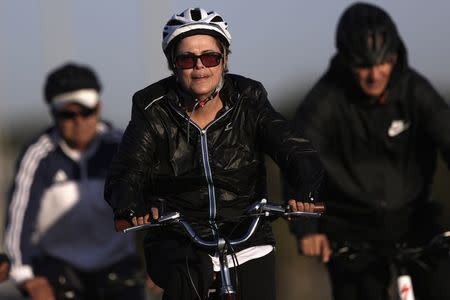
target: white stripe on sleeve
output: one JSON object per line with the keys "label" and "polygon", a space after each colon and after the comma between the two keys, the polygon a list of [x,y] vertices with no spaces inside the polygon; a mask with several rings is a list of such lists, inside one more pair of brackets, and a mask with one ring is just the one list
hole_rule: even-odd
{"label": "white stripe on sleeve", "polygon": [[41,160],[47,156],[48,154],[54,147],[48,135],[44,135],[37,140],[37,142],[28,147],[21,161],[15,180],[15,188],[13,192],[9,210],[9,217],[10,221],[6,232],[5,247],[7,252],[15,265],[22,265],[22,256],[20,250],[20,244],[25,212],[29,201],[31,185],[32,185],[35,174]]}

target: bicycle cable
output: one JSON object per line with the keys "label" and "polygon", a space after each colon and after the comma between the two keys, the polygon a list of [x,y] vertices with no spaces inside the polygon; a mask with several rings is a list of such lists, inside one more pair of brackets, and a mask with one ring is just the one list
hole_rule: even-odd
{"label": "bicycle cable", "polygon": [[231,251],[231,255],[230,253],[233,262],[234,268],[235,280],[236,290],[239,290],[241,294],[242,293],[241,286],[239,282],[238,270],[237,269],[239,266],[240,265],[235,251],[228,239],[226,239],[226,242]]}
{"label": "bicycle cable", "polygon": [[[193,288],[199,300],[203,300],[202,299],[197,289],[190,272],[189,267],[188,257],[188,253],[186,253],[185,258],[186,268],[188,276],[188,277]],[[188,246],[188,250],[192,250],[191,249],[193,242],[191,241]]]}

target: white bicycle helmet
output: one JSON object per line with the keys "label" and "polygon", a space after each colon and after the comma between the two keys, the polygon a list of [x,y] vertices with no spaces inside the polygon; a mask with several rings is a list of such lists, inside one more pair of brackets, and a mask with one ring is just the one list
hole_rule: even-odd
{"label": "white bicycle helmet", "polygon": [[179,14],[174,14],[164,27],[163,32],[162,48],[165,53],[169,47],[173,42],[195,34],[204,34],[211,35],[219,39],[224,43],[225,47],[229,47],[231,40],[231,36],[228,30],[228,25],[220,15],[213,11],[208,12],[201,8],[189,8]]}

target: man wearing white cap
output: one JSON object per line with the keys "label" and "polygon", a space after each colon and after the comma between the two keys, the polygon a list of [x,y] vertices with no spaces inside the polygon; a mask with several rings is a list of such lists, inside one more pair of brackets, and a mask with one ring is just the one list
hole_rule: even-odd
{"label": "man wearing white cap", "polygon": [[111,160],[121,138],[121,132],[100,120],[100,100],[101,84],[93,71],[86,66],[71,63],[62,66],[48,74],[44,89],[45,99],[50,109],[55,125],[36,137],[27,147],[18,160],[15,180],[11,189],[8,222],[5,240],[7,253],[12,262],[10,276],[24,294],[34,300],[69,299],[143,299],[144,294],[139,260],[136,256],[133,237],[116,234],[111,223],[112,212],[103,199],[104,180]]}

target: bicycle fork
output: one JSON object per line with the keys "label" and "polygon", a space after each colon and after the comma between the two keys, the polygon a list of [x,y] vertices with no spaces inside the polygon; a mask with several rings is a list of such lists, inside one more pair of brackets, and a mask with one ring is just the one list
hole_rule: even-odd
{"label": "bicycle fork", "polygon": [[[401,266],[397,268],[393,265],[391,265],[392,280],[393,280],[396,287],[395,291],[397,296],[396,298],[400,300],[414,300],[416,299],[414,295],[413,286],[411,278],[407,271],[402,267]],[[395,262],[392,263],[395,264]]]}
{"label": "bicycle fork", "polygon": [[397,283],[398,293],[401,300],[415,300],[411,278],[409,275],[405,274],[406,275],[399,275],[397,278]]}

